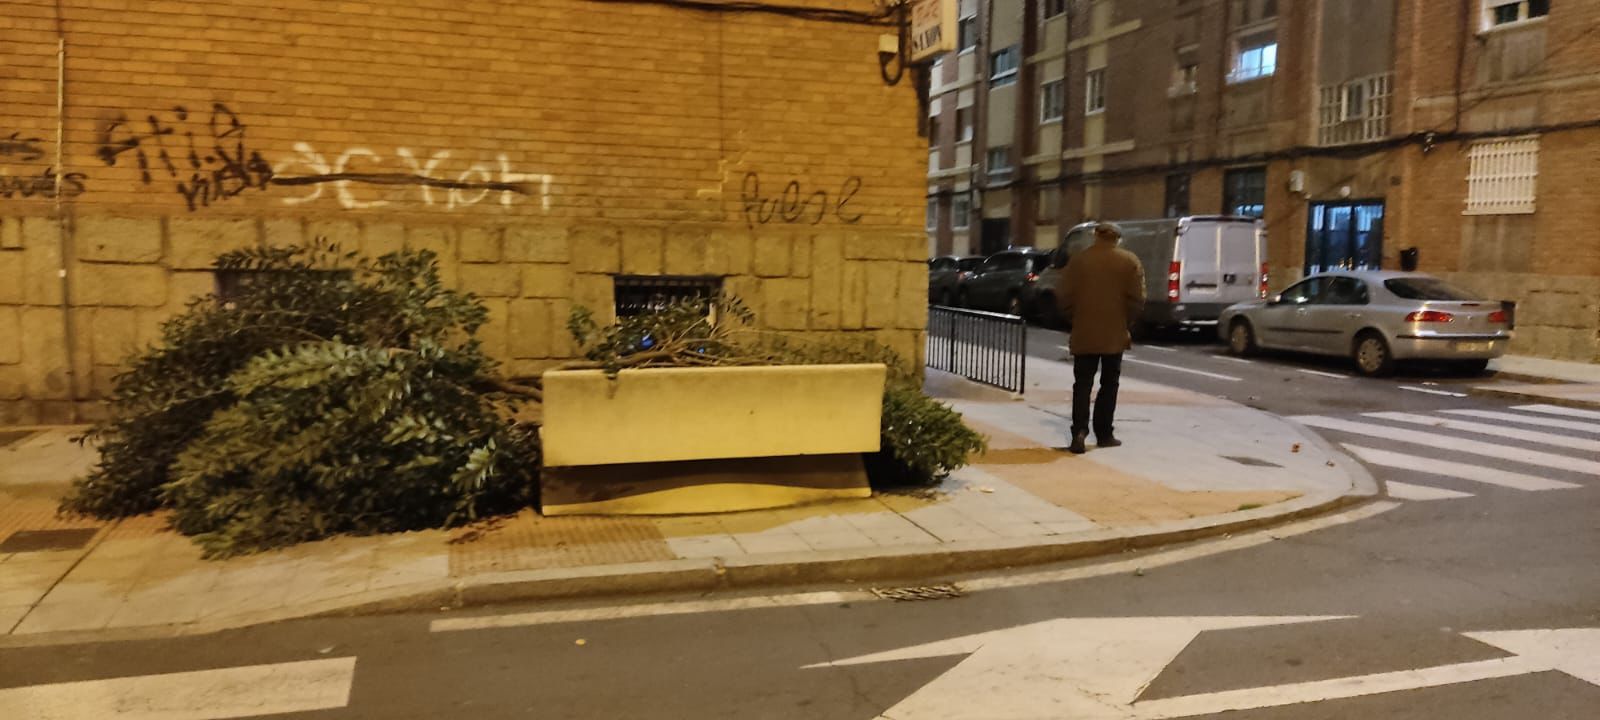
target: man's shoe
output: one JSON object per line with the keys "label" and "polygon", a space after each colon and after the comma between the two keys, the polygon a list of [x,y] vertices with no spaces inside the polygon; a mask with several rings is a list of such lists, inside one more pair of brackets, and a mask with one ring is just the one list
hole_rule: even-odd
{"label": "man's shoe", "polygon": [[1109,448],[1121,446],[1124,443],[1112,436],[1106,436],[1104,437],[1097,437],[1097,447],[1102,448]]}
{"label": "man's shoe", "polygon": [[1087,433],[1073,433],[1070,444],[1067,449],[1071,454],[1083,454],[1087,452],[1086,441],[1087,437]]}

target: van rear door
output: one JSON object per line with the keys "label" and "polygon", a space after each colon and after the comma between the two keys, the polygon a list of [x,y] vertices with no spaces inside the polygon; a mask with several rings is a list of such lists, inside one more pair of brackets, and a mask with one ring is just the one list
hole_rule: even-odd
{"label": "van rear door", "polygon": [[1256,222],[1229,220],[1197,220],[1187,224],[1182,232],[1179,245],[1181,266],[1180,301],[1188,303],[1210,303],[1229,305],[1257,298],[1264,260],[1264,240]]}

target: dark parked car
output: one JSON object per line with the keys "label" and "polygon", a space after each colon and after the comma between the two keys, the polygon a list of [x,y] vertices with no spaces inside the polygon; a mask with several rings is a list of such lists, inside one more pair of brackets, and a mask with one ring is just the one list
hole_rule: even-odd
{"label": "dark parked car", "polygon": [[929,302],[936,305],[953,306],[956,302],[962,281],[984,262],[984,258],[980,256],[961,257],[955,256],[944,256],[929,260]]}
{"label": "dark parked car", "polygon": [[958,289],[958,302],[961,307],[1019,315],[1023,313],[1025,288],[1038,280],[1039,273],[1047,267],[1050,256],[1048,252],[1026,248],[1008,250],[992,255],[978,268],[973,276],[964,280]]}

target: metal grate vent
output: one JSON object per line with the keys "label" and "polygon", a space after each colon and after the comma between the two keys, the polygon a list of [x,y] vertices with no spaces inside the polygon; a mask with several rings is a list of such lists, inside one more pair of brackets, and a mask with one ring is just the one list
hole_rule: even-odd
{"label": "metal grate vent", "polygon": [[34,434],[33,431],[8,431],[4,432],[0,432],[0,448],[16,443]]}
{"label": "metal grate vent", "polygon": [[714,276],[616,276],[614,280],[614,299],[617,317],[627,317],[660,310],[670,303],[690,299],[715,297],[722,292],[723,278]]}
{"label": "metal grate vent", "polygon": [[893,588],[872,588],[871,592],[879,598],[902,602],[951,599],[963,597],[962,591],[952,583],[936,585]]}
{"label": "metal grate vent", "polygon": [[0,553],[20,553],[61,550],[71,550],[83,548],[99,530],[95,528],[75,529],[24,531],[15,532],[0,543]]}

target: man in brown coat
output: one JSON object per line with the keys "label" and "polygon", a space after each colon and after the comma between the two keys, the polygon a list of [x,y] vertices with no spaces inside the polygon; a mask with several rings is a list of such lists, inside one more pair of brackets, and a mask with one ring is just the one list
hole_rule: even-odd
{"label": "man in brown coat", "polygon": [[1123,352],[1132,346],[1129,325],[1137,319],[1145,304],[1146,289],[1142,265],[1133,253],[1118,247],[1123,233],[1111,223],[1100,223],[1094,230],[1095,243],[1073,256],[1060,274],[1056,296],[1063,316],[1071,321],[1070,351],[1073,356],[1074,372],[1072,434],[1069,450],[1077,455],[1086,452],[1085,441],[1091,425],[1090,398],[1097,369],[1101,375],[1100,391],[1095,401],[1092,424],[1099,447],[1114,447],[1122,444],[1114,436],[1113,429]]}

